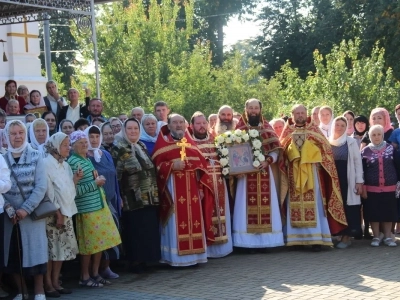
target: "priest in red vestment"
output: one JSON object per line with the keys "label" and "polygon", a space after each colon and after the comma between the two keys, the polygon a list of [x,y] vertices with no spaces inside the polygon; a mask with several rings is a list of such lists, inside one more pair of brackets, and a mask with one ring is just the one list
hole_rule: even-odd
{"label": "priest in red vestment", "polygon": [[168,117],[168,124],[162,127],[157,139],[152,157],[157,170],[157,180],[160,198],[160,212],[162,228],[161,235],[161,262],[176,266],[187,266],[207,262],[207,242],[214,242],[214,234],[205,228],[206,219],[211,218],[212,210],[203,210],[204,206],[212,209],[212,205],[202,202],[211,200],[204,194],[213,193],[212,182],[207,172],[207,162],[186,130],[185,120],[181,115],[173,114]]}
{"label": "priest in red vestment", "polygon": [[284,155],[288,169],[289,189],[286,206],[286,223],[285,230],[286,244],[290,246],[311,245],[315,251],[320,251],[322,245],[332,246],[331,234],[336,234],[347,227],[347,222],[342,202],[339,182],[331,146],[319,128],[307,115],[306,106],[298,104],[292,108],[292,116],[287,122],[280,138],[281,143],[284,149]]}
{"label": "priest in red vestment", "polygon": [[233,248],[231,232],[231,224],[228,192],[226,187],[225,180],[221,172],[222,170],[214,141],[214,137],[207,131],[208,123],[204,114],[200,112],[196,112],[192,117],[190,123],[190,129],[193,140],[203,155],[207,162],[207,169],[212,181],[212,186],[214,193],[210,193],[207,189],[205,192],[205,198],[209,197],[210,201],[203,201],[203,205],[212,205],[212,207],[204,207],[204,211],[212,210],[212,218],[205,219],[205,229],[213,233],[215,241],[207,246],[207,257],[217,258],[226,256],[232,252]]}
{"label": "priest in red vestment", "polygon": [[279,194],[280,186],[286,184],[286,180],[282,158],[282,149],[277,136],[272,127],[262,118],[262,102],[256,99],[248,99],[245,104],[245,111],[235,128],[244,131],[250,134],[250,130],[257,130],[262,140],[262,149],[265,159],[253,172],[241,175],[238,180],[235,199],[235,206],[233,216],[233,238],[234,246],[246,248],[267,248],[280,246],[284,245],[280,207],[281,199]]}

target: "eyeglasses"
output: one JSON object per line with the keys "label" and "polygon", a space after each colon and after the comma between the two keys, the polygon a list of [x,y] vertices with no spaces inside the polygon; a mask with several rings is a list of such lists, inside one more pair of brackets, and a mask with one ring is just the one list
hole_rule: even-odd
{"label": "eyeglasses", "polygon": [[111,125],[111,128],[114,129],[120,128],[123,127],[119,124],[115,125]]}

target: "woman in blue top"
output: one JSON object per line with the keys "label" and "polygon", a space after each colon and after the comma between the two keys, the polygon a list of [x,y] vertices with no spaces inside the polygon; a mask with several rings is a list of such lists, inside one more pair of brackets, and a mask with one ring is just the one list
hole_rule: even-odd
{"label": "woman in blue top", "polygon": [[154,146],[156,141],[161,127],[161,123],[158,122],[156,118],[153,114],[144,114],[141,120],[140,137],[140,141],[144,143],[147,149],[149,155],[151,156],[153,153]]}

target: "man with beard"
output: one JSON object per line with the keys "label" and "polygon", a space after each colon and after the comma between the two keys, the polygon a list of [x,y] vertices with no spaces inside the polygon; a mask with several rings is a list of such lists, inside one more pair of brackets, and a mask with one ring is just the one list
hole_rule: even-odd
{"label": "man with beard", "polygon": [[245,113],[239,121],[236,128],[249,133],[250,130],[257,130],[262,140],[262,150],[265,160],[251,173],[240,175],[238,180],[235,200],[235,204],[233,218],[233,238],[234,246],[246,248],[267,248],[280,246],[284,245],[279,197],[280,185],[286,183],[283,165],[281,160],[282,152],[278,137],[268,122],[264,120],[261,113],[262,103],[256,99],[248,99],[245,104]]}
{"label": "man with beard", "polygon": [[233,110],[230,106],[226,105],[224,105],[219,109],[218,114],[218,118],[215,127],[214,131],[216,136],[230,130],[232,130],[236,127],[234,125],[233,114]]}
{"label": "man with beard", "polygon": [[307,108],[303,105],[295,105],[292,109],[292,115],[289,119],[281,136],[280,140],[284,150],[284,155],[288,169],[289,191],[286,206],[286,226],[285,230],[286,246],[312,245],[314,251],[320,251],[322,245],[332,246],[331,233],[335,234],[346,228],[347,224],[342,201],[338,177],[330,144],[314,122],[307,118]]}
{"label": "man with beard", "polygon": [[89,101],[89,115],[87,118],[91,125],[94,118],[99,118],[99,117],[105,120],[108,120],[102,114],[103,108],[103,104],[101,99],[97,98],[94,98]]}
{"label": "man with beard", "polygon": [[[204,194],[213,193],[212,181],[207,172],[207,162],[185,129],[185,120],[183,116],[177,114],[173,114],[168,117],[167,123],[161,129],[156,142],[152,158],[157,170],[157,182],[160,193],[160,215],[162,227],[161,240],[161,262],[176,266],[188,266],[207,262],[206,242],[214,242],[214,234],[210,231],[205,229],[205,223],[210,222],[212,211],[212,203],[203,203],[212,200],[209,196],[204,199]],[[187,156],[182,160],[183,153]]]}
{"label": "man with beard", "polygon": [[207,167],[208,173],[212,180],[213,194],[206,192],[205,194],[205,198],[209,197],[211,201],[203,201],[203,204],[212,204],[212,219],[205,219],[205,228],[213,232],[215,242],[207,247],[207,256],[209,257],[216,258],[223,257],[231,253],[233,249],[231,233],[231,225],[228,194],[225,183],[225,181],[221,173],[222,170],[214,142],[214,138],[209,135],[207,130],[208,126],[207,120],[204,114],[200,112],[195,112],[190,121],[193,134],[193,139],[199,149],[207,161]]}

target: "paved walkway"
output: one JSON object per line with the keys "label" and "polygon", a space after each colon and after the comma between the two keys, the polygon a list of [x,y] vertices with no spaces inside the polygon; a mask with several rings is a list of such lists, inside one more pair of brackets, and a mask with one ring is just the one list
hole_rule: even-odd
{"label": "paved walkway", "polygon": [[350,249],[342,250],[325,248],[319,253],[315,253],[308,249],[297,251],[290,250],[286,248],[274,249],[269,253],[248,254],[237,251],[228,257],[220,259],[210,259],[208,263],[196,267],[175,269],[167,266],[155,267],[147,273],[139,275],[120,272],[121,277],[113,281],[113,285],[99,289],[78,288],[76,281],[66,282],[65,287],[74,288],[74,293],[69,296],[63,295],[61,299],[65,300],[69,299],[122,300],[142,299],[146,300],[155,299],[178,300],[188,299],[192,300],[203,299],[266,299],[270,300],[281,299],[394,299],[400,299],[400,268],[399,264],[400,252],[400,245],[396,248],[391,248],[384,246],[373,248],[369,246],[369,241],[355,241]]}

